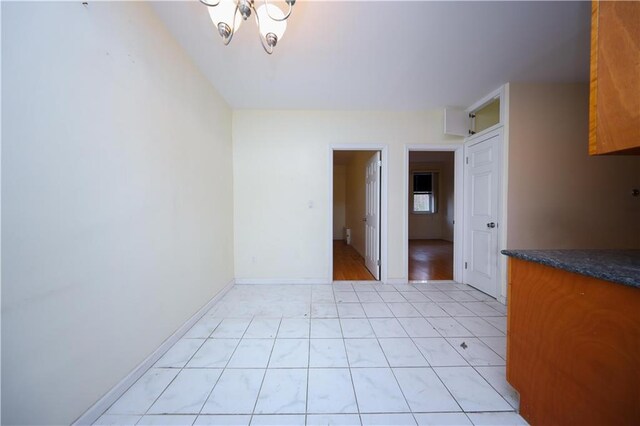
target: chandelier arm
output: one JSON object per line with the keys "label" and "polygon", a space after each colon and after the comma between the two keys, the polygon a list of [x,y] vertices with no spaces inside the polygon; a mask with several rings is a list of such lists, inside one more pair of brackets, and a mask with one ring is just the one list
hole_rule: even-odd
{"label": "chandelier arm", "polygon": [[256,10],[254,5],[252,5],[253,12],[258,28],[258,36],[260,40],[261,44],[261,45],[267,54],[271,55],[273,52],[273,46],[268,46],[263,38],[260,31],[260,22],[257,11]]}
{"label": "chandelier arm", "polygon": [[223,38],[223,42],[226,47],[231,41],[232,40],[235,33],[235,27],[236,19],[238,11],[238,7],[237,5],[234,12],[232,26],[230,35],[227,39]]}
{"label": "chandelier arm", "polygon": [[223,38],[223,43],[225,46],[229,45],[229,44],[231,41],[233,37],[233,33],[231,33],[231,35],[227,38]]}
{"label": "chandelier arm", "polygon": [[274,17],[270,14],[268,5],[269,1],[267,0],[263,0],[266,10],[266,12],[269,17],[270,18],[275,21],[284,21],[288,19],[292,12],[292,10],[293,6],[291,2],[287,1],[287,3],[289,7],[288,11],[283,18],[276,18]]}
{"label": "chandelier arm", "polygon": [[214,4],[215,3],[210,3],[205,0],[200,0],[201,3],[209,7],[215,7],[219,5],[222,0],[218,0],[218,2]]}
{"label": "chandelier arm", "polygon": [[270,55],[274,52],[273,47],[271,46],[266,45],[262,37],[260,36],[259,36],[261,44],[266,53]]}

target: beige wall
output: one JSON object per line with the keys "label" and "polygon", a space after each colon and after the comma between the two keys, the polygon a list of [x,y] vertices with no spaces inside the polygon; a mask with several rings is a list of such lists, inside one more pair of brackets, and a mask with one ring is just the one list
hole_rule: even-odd
{"label": "beige wall", "polygon": [[508,213],[508,237],[507,244],[509,248],[640,248],[640,199],[631,196],[631,189],[640,187],[640,156],[614,156],[592,157],[588,156],[588,84],[511,84],[510,86]]}
{"label": "beige wall", "polygon": [[334,165],[333,176],[333,240],[344,240],[344,232],[346,212],[345,196],[346,188],[346,167],[343,165]]}
{"label": "beige wall", "polygon": [[332,189],[329,184],[331,146],[343,144],[356,145],[379,144],[388,145],[388,278],[398,280],[406,279],[407,261],[404,255],[403,209],[406,198],[403,189],[406,177],[404,161],[405,144],[438,144],[459,143],[462,139],[443,135],[443,110],[412,112],[297,111],[267,111],[241,110],[233,112],[233,132],[235,263],[236,278],[240,280],[272,280],[318,282],[330,282],[329,272],[332,255],[330,248]]}
{"label": "beige wall", "polygon": [[375,153],[371,151],[357,151],[353,156],[347,165],[346,182],[346,226],[351,229],[351,244],[357,252],[364,257],[366,248],[365,241],[365,224],[362,219],[366,216],[366,169],[368,161]]}
{"label": "beige wall", "polygon": [[90,2],[86,8],[78,2],[54,3],[2,3],[2,424],[70,424],[133,369],[233,278],[233,243],[231,111],[144,2],[108,3]]}

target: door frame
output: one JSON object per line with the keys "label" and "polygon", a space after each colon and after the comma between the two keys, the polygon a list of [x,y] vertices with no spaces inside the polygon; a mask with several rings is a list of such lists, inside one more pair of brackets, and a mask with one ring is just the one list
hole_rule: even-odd
{"label": "door frame", "polygon": [[404,151],[404,168],[403,189],[404,193],[403,200],[403,260],[405,267],[405,272],[406,282],[413,282],[418,283],[423,281],[409,281],[409,239],[408,235],[409,219],[409,155],[410,151],[416,151],[427,152],[431,151],[438,152],[454,152],[454,233],[453,274],[453,281],[458,282],[462,282],[463,274],[463,214],[464,204],[463,189],[464,177],[463,173],[464,143],[456,143],[444,145],[406,144]]}
{"label": "door frame", "polygon": [[366,281],[364,282],[387,283],[388,273],[387,263],[388,259],[387,240],[388,242],[388,144],[332,144],[329,146],[328,165],[328,192],[329,196],[328,211],[327,246],[329,255],[328,270],[328,282],[333,284],[333,192],[333,172],[334,168],[333,157],[333,151],[379,151],[381,155],[381,171],[380,176],[381,180],[380,193],[380,237],[379,242],[380,264],[380,281]]}
{"label": "door frame", "polygon": [[364,214],[365,248],[365,266],[378,282],[381,278],[380,269],[380,246],[381,234],[380,230],[381,222],[380,212],[381,200],[380,196],[381,192],[381,151],[374,151],[374,153],[367,161],[365,169],[365,210]]}
{"label": "door frame", "polygon": [[[498,185],[498,203],[497,220],[498,224],[497,229],[498,234],[497,239],[498,245],[496,279],[496,299],[502,303],[506,302],[507,260],[506,256],[501,255],[499,252],[507,246],[507,201],[508,177],[508,139],[506,129],[504,125],[499,125],[493,127],[487,131],[465,138],[464,147],[464,156],[467,157],[467,148],[471,146],[489,139],[497,135],[500,136],[501,148],[501,160],[499,165],[500,171],[500,181]],[[463,239],[465,245],[463,254],[466,253],[467,246],[470,242],[465,228]],[[466,171],[464,177],[466,181]],[[462,277],[464,280],[464,272]]]}

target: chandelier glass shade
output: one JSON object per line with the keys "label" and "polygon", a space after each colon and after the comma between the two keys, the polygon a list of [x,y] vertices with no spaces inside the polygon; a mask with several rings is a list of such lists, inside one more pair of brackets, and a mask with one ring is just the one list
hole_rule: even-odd
{"label": "chandelier glass shade", "polygon": [[[261,45],[268,54],[272,54],[275,46],[282,38],[286,29],[288,20],[296,0],[284,0],[288,6],[288,12],[284,12],[277,6],[268,0],[219,0],[200,0],[208,9],[210,17],[225,45],[230,43],[235,33],[239,28],[243,21],[245,21],[253,14],[258,28]],[[263,3],[258,6],[254,5],[256,1]]]}

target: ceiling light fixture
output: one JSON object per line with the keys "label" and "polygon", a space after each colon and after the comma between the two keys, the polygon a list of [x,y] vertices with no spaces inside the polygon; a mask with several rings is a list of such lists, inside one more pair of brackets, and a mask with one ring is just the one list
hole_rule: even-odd
{"label": "ceiling light fixture", "polygon": [[211,3],[206,0],[200,0],[203,4],[207,6],[211,18],[219,33],[222,38],[225,45],[230,43],[235,33],[239,28],[242,22],[247,20],[253,12],[259,31],[259,36],[262,46],[267,53],[271,55],[278,41],[282,39],[284,33],[287,25],[286,21],[290,16],[296,0],[285,0],[288,6],[288,11],[286,14],[277,6],[271,3],[267,0],[263,0],[264,3],[256,9],[254,0],[219,0],[215,3]]}

